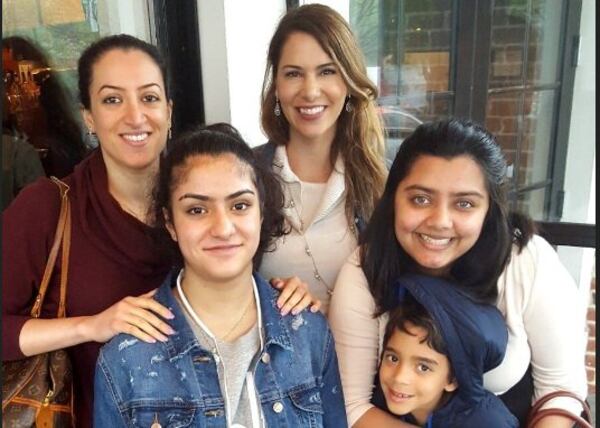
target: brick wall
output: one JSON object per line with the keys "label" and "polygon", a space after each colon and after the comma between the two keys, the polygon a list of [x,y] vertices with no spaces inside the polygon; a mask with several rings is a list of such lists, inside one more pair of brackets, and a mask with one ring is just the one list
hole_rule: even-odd
{"label": "brick wall", "polygon": [[593,277],[591,285],[591,297],[587,315],[587,322],[589,331],[588,336],[588,340],[586,356],[586,367],[588,383],[588,394],[595,394],[596,366],[596,355],[595,346],[596,336],[595,332],[596,324],[596,310],[595,303],[596,281]]}

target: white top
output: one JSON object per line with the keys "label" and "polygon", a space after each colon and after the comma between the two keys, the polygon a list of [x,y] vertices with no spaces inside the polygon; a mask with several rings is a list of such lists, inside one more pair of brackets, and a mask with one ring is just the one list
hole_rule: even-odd
{"label": "white top", "polygon": [[[349,227],[345,211],[346,194],[345,189],[343,160],[339,156],[329,178],[324,186],[312,183],[303,183],[290,168],[285,147],[280,145],[276,149],[273,162],[273,171],[281,178],[285,200],[284,212],[287,222],[291,227],[291,233],[276,240],[276,251],[264,253],[260,274],[265,278],[298,276],[301,280],[307,283],[311,294],[322,302],[322,313],[327,314],[330,297],[328,288],[333,289],[338,272],[348,257],[357,246],[357,239],[354,231]],[[313,261],[325,284],[316,277]],[[307,253],[307,244],[311,255]]]}
{"label": "white top", "polygon": [[[520,381],[531,361],[534,384],[534,401],[550,392],[562,389],[574,392],[583,398],[587,395],[586,375],[584,361],[587,334],[585,318],[587,302],[581,300],[575,284],[553,249],[543,238],[535,235],[520,254],[515,246],[510,262],[498,281],[499,296],[497,306],[505,317],[509,332],[509,338],[505,357],[501,365],[484,375],[484,387],[497,394],[505,392]],[[373,319],[375,304],[363,272],[359,265],[358,250],[351,255],[339,273],[330,307],[329,320],[335,341],[349,424],[351,426],[368,410],[374,406],[370,402],[388,314]],[[560,407],[579,413],[582,407],[575,400],[560,398],[549,401],[544,407]]]}

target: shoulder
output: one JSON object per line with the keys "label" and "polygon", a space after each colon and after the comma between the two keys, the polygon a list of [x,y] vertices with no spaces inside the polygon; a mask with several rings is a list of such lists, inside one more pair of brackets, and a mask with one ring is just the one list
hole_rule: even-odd
{"label": "shoulder", "polygon": [[23,188],[2,214],[3,222],[3,227],[17,228],[24,227],[31,231],[36,230],[36,233],[42,230],[47,229],[53,231],[55,230],[59,214],[61,202],[59,189],[51,180],[45,177],[41,177],[32,183]]}
{"label": "shoulder", "polygon": [[516,245],[513,245],[512,256],[503,274],[506,279],[511,278],[515,279],[518,278],[533,278],[539,271],[548,270],[555,272],[564,270],[564,267],[560,261],[558,255],[551,245],[543,238],[538,235],[534,235],[529,241],[520,251]]}
{"label": "shoulder", "polygon": [[338,274],[335,285],[333,298],[340,295],[359,293],[360,294],[367,292],[369,296],[371,295],[368,286],[368,282],[360,264],[360,247],[358,247],[350,254],[341,268]]}

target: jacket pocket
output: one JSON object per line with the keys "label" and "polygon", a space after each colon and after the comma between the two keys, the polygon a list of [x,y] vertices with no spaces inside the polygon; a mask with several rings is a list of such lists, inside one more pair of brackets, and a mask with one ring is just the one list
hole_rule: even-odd
{"label": "jacket pocket", "polygon": [[143,408],[137,408],[130,410],[130,414],[131,422],[134,427],[146,428],[151,427],[153,423],[158,423],[163,428],[176,428],[189,427],[193,423],[197,408],[193,407],[187,408],[178,408],[165,406],[157,407],[148,406]]}
{"label": "jacket pocket", "polygon": [[323,426],[323,408],[320,391],[315,385],[310,387],[301,387],[295,388],[288,393],[296,415],[300,422],[299,426],[314,428],[319,428]]}

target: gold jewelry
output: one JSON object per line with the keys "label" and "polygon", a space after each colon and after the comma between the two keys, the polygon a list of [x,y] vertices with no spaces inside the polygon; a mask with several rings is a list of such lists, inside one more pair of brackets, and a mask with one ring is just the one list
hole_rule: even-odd
{"label": "gold jewelry", "polygon": [[[180,281],[177,281],[177,290],[184,307],[198,326],[202,329],[208,329],[194,310],[182,289]],[[220,340],[224,341],[240,324],[246,315],[254,300],[254,298],[251,298],[245,308],[242,314],[238,320],[233,326]],[[207,333],[212,337],[212,333],[207,330]]]}
{"label": "gold jewelry", "polygon": [[237,328],[245,317],[248,312],[249,308],[250,308],[253,301],[253,299],[250,299],[244,310],[242,314],[238,320],[224,336],[222,336],[221,341],[225,341],[230,334]]}
{"label": "gold jewelry", "polygon": [[332,296],[333,292],[333,288],[324,280],[319,271],[317,265],[316,261],[313,255],[307,239],[305,232],[304,223],[298,211],[289,183],[286,183],[286,188],[289,195],[290,204],[285,208],[292,207],[298,219],[300,226],[300,236],[302,236],[305,246],[305,252],[312,262],[314,278],[319,282],[325,286],[328,295]]}

